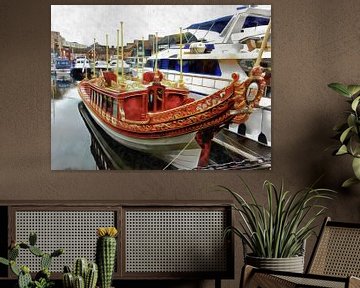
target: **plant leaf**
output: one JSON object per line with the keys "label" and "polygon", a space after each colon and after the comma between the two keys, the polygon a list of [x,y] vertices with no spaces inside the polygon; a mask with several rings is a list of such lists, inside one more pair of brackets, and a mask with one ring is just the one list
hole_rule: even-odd
{"label": "plant leaf", "polygon": [[351,136],[349,141],[347,145],[348,150],[352,156],[353,155],[355,157],[360,157],[360,139],[358,135],[356,134],[355,134]]}
{"label": "plant leaf", "polygon": [[[263,206],[256,202],[255,197],[251,197],[252,202],[246,202],[244,198],[239,194],[225,187],[222,187],[234,196],[237,203],[233,208],[239,213],[241,217],[239,222],[240,228],[235,227],[226,229],[225,233],[228,233],[230,229],[234,234],[242,239],[244,244],[250,248],[256,257],[272,257],[276,258],[300,255],[304,240],[308,238],[313,232],[314,227],[313,223],[318,217],[324,213],[325,207],[317,204],[317,200],[331,199],[330,194],[333,190],[323,189],[306,188],[293,193],[284,190],[283,182],[279,190],[270,181],[265,181],[264,185],[267,195],[267,203]],[[253,194],[247,186],[247,193]]]}
{"label": "plant leaf", "polygon": [[351,113],[348,117],[347,119],[347,123],[349,127],[351,126],[355,126],[356,118],[356,116],[355,115]]}
{"label": "plant leaf", "polygon": [[9,265],[9,260],[2,257],[0,257],[0,263],[5,265]]}
{"label": "plant leaf", "polygon": [[336,153],[336,155],[343,155],[348,153],[348,151],[346,145],[342,145],[338,150]]}
{"label": "plant leaf", "polygon": [[347,139],[346,138],[351,130],[352,130],[353,126],[348,127],[341,135],[340,138],[341,143],[345,143],[343,142]]}
{"label": "plant leaf", "polygon": [[352,110],[355,111],[356,111],[357,108],[360,100],[360,96],[356,97],[353,101],[351,105]]}
{"label": "plant leaf", "polygon": [[332,83],[327,86],[343,96],[350,98],[351,96],[350,92],[348,91],[348,87],[346,85],[339,83]]}
{"label": "plant leaf", "polygon": [[351,96],[358,95],[356,94],[360,93],[360,85],[349,85],[348,84],[347,89]]}
{"label": "plant leaf", "polygon": [[19,275],[21,271],[19,267],[17,266],[15,261],[10,261],[10,267],[13,273],[18,276]]}
{"label": "plant leaf", "polygon": [[[337,132],[341,132],[340,133],[344,131],[348,126],[352,126],[347,123],[340,123],[342,124],[338,124],[333,127],[333,130]],[[349,115],[354,115],[352,114],[351,114]]]}
{"label": "plant leaf", "polygon": [[353,178],[350,178],[343,182],[342,187],[347,188],[353,185],[360,183],[360,180],[355,177],[351,177]]}
{"label": "plant leaf", "polygon": [[354,157],[352,164],[352,166],[354,173],[356,177],[356,178],[360,180],[360,158]]}

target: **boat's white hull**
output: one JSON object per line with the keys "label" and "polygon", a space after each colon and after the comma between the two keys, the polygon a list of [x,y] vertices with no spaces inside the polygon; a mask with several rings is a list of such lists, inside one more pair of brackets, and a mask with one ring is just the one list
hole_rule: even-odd
{"label": "boat's white hull", "polygon": [[186,170],[190,170],[197,167],[199,158],[201,153],[201,149],[195,140],[195,136],[196,132],[174,137],[154,139],[140,139],[126,136],[116,132],[110,128],[88,107],[88,103],[84,104],[92,117],[96,122],[108,135],[121,144],[131,149],[147,153],[150,153],[179,169]]}
{"label": "boat's white hull", "polygon": [[56,69],[55,72],[56,76],[56,80],[61,80],[66,81],[71,80],[70,69]]}
{"label": "boat's white hull", "polygon": [[[231,82],[230,75],[228,79],[224,76],[231,73],[228,71],[240,71],[233,69],[235,68],[229,65],[234,61],[229,61],[224,63],[220,61],[220,63],[224,72],[221,77],[189,73],[183,73],[183,79],[187,87],[191,92],[191,96],[196,99],[199,99],[206,95],[210,95],[229,84]],[[265,135],[267,141],[266,145],[271,147],[271,98],[267,97],[262,97],[259,104],[259,108],[255,109],[253,113],[245,123],[246,131],[244,136],[255,141],[259,141],[259,136],[261,133]],[[165,78],[171,81],[179,81],[180,77],[180,73],[178,71],[170,70],[160,70],[165,76]],[[233,132],[238,133],[239,124],[231,124],[229,129]],[[140,79],[142,76],[141,68],[138,72],[133,68],[133,76],[139,75]],[[247,76],[244,72],[240,74],[240,79],[245,80]],[[145,68],[144,71],[152,71],[148,68]]]}
{"label": "boat's white hull", "polygon": [[[261,142],[267,146],[271,146],[271,110],[265,109],[255,109],[246,122],[244,123],[246,128],[245,130],[245,134],[240,134],[250,139],[257,142]],[[235,133],[239,133],[239,124],[231,123],[229,126],[229,130]],[[263,139],[262,140],[260,135],[262,135]],[[263,142],[266,138],[266,143]],[[264,135],[266,137],[264,140]]]}

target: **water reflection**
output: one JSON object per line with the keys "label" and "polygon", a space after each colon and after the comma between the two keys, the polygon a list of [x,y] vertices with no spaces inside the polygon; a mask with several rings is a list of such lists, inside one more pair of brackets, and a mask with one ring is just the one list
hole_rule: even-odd
{"label": "water reflection", "polygon": [[168,164],[161,160],[148,154],[130,149],[118,143],[105,133],[101,127],[99,127],[89,114],[84,104],[81,101],[78,105],[78,109],[91,136],[91,142],[90,149],[93,156],[99,169],[110,170],[116,169],[117,170],[129,170],[133,169],[137,170],[162,169]]}
{"label": "water reflection", "polygon": [[93,158],[89,148],[91,139],[89,134],[83,123],[77,108],[77,105],[81,100],[77,92],[76,86],[76,82],[71,81],[65,82],[52,79],[51,82],[52,95],[51,102],[51,170],[96,170],[97,168],[96,163]]}
{"label": "water reflection", "polygon": [[73,80],[57,80],[54,75],[51,79],[51,85],[52,99],[61,99],[62,97],[69,88],[74,87],[76,86],[76,82]]}
{"label": "water reflection", "polygon": [[[51,82],[51,167],[52,170],[125,170],[162,169],[168,164],[161,160],[148,154],[142,153],[128,148],[115,141],[102,130],[89,115],[78,94],[76,81],[57,81],[52,77]],[[174,168],[168,167],[168,171]]]}
{"label": "water reflection", "polygon": [[[105,133],[95,122],[89,115],[77,91],[77,82],[73,80],[69,81],[57,81],[54,77],[51,80],[51,170],[118,170],[122,169],[127,170],[163,170],[167,163],[151,155],[130,149],[118,143]],[[223,129],[216,137],[218,141],[212,143],[209,166],[205,169],[219,169],[223,170],[234,169],[260,169],[268,167],[267,162],[271,163],[270,148],[263,146],[258,143],[248,143],[249,140],[244,139]],[[246,160],[236,151],[239,149],[246,149],[248,155],[254,150],[261,154],[254,154],[255,159],[252,163],[244,162]],[[230,148],[218,144],[224,142],[232,144]],[[176,168],[170,167],[166,167],[167,170]]]}

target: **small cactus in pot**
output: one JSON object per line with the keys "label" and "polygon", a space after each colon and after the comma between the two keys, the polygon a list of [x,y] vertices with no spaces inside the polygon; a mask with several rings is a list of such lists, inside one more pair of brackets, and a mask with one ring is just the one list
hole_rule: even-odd
{"label": "small cactus in pot", "polygon": [[116,256],[116,245],[117,247],[116,237],[118,233],[117,229],[114,227],[102,227],[97,229],[97,233],[98,237],[96,249],[96,260],[98,265],[99,271],[99,284],[100,288],[111,288],[112,275],[113,275]]}
{"label": "small cactus in pot", "polygon": [[98,269],[97,264],[92,262],[88,263],[87,259],[83,258],[78,258],[74,264],[74,271],[72,274],[70,267],[66,266],[64,267],[63,280],[63,288],[95,288],[97,283],[98,275]]}

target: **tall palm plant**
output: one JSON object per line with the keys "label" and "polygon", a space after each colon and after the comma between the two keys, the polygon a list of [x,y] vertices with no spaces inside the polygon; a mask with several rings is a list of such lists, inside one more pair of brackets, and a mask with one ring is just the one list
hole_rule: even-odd
{"label": "tall palm plant", "polygon": [[264,181],[264,187],[267,193],[267,206],[259,204],[249,187],[245,184],[246,190],[251,198],[251,202],[246,201],[241,195],[224,186],[221,187],[229,192],[235,198],[236,202],[233,207],[240,214],[240,227],[229,227],[226,231],[226,233],[232,232],[239,236],[252,252],[252,256],[270,258],[286,258],[300,255],[305,241],[314,231],[316,219],[323,214],[326,209],[325,206],[318,204],[318,201],[324,199],[331,199],[334,191],[327,189],[322,189],[306,188],[294,193],[285,190],[283,185],[278,189],[274,184],[269,181]]}

